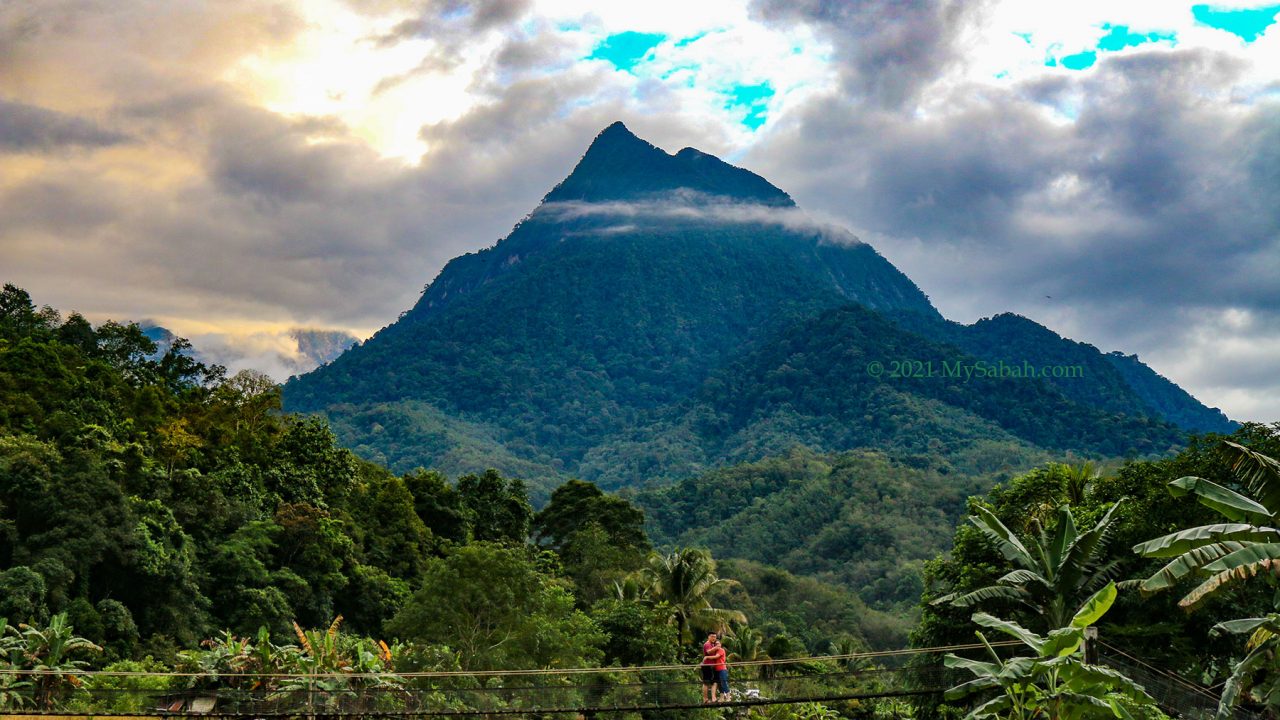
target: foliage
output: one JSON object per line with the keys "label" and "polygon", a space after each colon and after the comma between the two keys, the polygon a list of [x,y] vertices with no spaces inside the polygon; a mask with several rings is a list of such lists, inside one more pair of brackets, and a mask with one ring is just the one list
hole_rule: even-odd
{"label": "foliage", "polygon": [[593,484],[571,479],[555,490],[546,506],[535,517],[533,527],[537,542],[554,550],[559,557],[565,573],[575,583],[575,593],[581,605],[586,606],[609,596],[614,585],[642,566],[652,546],[644,529],[644,512],[625,499],[604,493]]}
{"label": "foliage", "polygon": [[[355,631],[374,634],[400,607],[420,580],[426,561],[443,541],[467,539],[445,509],[430,513],[428,491],[360,459],[341,447],[322,420],[281,415],[279,389],[263,375],[247,371],[230,377],[183,354],[190,346],[179,340],[161,353],[136,324],[107,323],[95,329],[76,314],[65,320],[51,309],[36,310],[25,293],[8,285],[0,295],[0,543],[0,611],[12,620],[38,623],[61,612],[93,642],[104,647],[103,662],[142,654],[171,655],[174,646],[190,648],[219,628],[247,636],[265,624],[278,638],[289,634],[292,620],[314,627],[344,613]],[[498,508],[515,508],[514,527],[495,530],[524,539],[530,510],[520,484],[501,478]],[[487,511],[485,491],[494,478],[482,479],[473,495],[474,513]],[[460,513],[473,512],[458,501],[451,506]],[[450,486],[443,506],[458,495]],[[427,521],[440,523],[438,536]]]}
{"label": "foliage", "polygon": [[715,561],[706,550],[695,548],[681,548],[665,554],[651,553],[646,566],[637,573],[641,584],[652,602],[666,604],[680,641],[689,644],[699,631],[726,631],[730,623],[746,624],[746,617],[741,611],[713,607],[710,599],[716,590],[733,583],[730,579],[721,578],[717,575]]}
{"label": "foliage", "polygon": [[[1274,588],[1276,561],[1280,556],[1280,533],[1274,527],[1280,523],[1280,461],[1269,455],[1229,440],[1222,442],[1222,453],[1230,460],[1237,484],[1250,495],[1198,476],[1183,476],[1169,483],[1170,493],[1175,497],[1194,496],[1199,503],[1221,515],[1227,521],[1179,530],[1133,546],[1137,554],[1169,561],[1141,584],[1144,592],[1157,592],[1179,585],[1184,580],[1194,578],[1200,582],[1178,602],[1185,609],[1196,609],[1212,596],[1225,594],[1232,584],[1261,574]],[[1228,717],[1232,706],[1243,697],[1252,697],[1272,711],[1280,707],[1280,676],[1276,663],[1276,634],[1280,629],[1280,616],[1273,611],[1265,616],[1232,620],[1215,624],[1214,631],[1251,635],[1244,657],[1236,664],[1224,687],[1218,716]],[[1280,604],[1280,593],[1276,593],[1273,602]]]}
{"label": "foliage", "polygon": [[[1115,505],[1110,526],[1111,548],[1128,547],[1174,530],[1213,522],[1215,513],[1202,505],[1182,502],[1167,491],[1169,479],[1191,474],[1230,484],[1233,471],[1217,449],[1218,437],[1194,438],[1183,452],[1163,460],[1137,460],[1103,469],[1097,477],[1080,484],[1070,466],[1050,464],[992,489],[985,498],[970,499],[970,515],[985,507],[1025,542],[1035,531],[1036,518],[1043,517],[1046,509],[1069,503],[1073,515],[1084,528],[1095,524]],[[1174,594],[1143,595],[1124,592],[1105,619],[1101,631],[1106,640],[1147,661],[1211,685],[1225,677],[1236,649],[1228,638],[1210,633],[1216,618],[1265,613],[1271,609],[1271,593],[1242,586],[1218,597],[1206,599],[1205,612],[1189,614],[1179,611]],[[923,647],[967,642],[965,627],[970,613],[937,599],[947,595],[959,596],[995,584],[1002,577],[1017,569],[971,522],[957,526],[951,552],[926,563],[919,623],[910,636],[913,644]],[[1114,551],[1100,560],[1116,563],[1112,576],[1118,579],[1148,577],[1166,562]],[[1232,435],[1234,440],[1255,447],[1280,449],[1280,429],[1248,424]],[[1034,612],[1019,605],[1007,604],[998,612],[1028,627],[1044,627]]]}
{"label": "foliage", "polygon": [[64,612],[51,617],[46,625],[34,626],[23,623],[16,628],[0,617],[0,655],[6,662],[0,664],[0,668],[10,671],[25,671],[31,674],[4,675],[0,692],[1,707],[30,706],[45,711],[57,709],[77,690],[84,686],[79,674],[89,664],[77,657],[102,651],[100,647],[74,633]]}
{"label": "foliage", "polygon": [[595,602],[589,614],[607,638],[602,646],[604,665],[638,666],[649,664],[672,664],[678,661],[679,640],[676,627],[669,621],[671,614],[666,605],[613,598],[608,598]]}
{"label": "foliage", "polygon": [[470,534],[473,540],[499,542],[518,545],[525,543],[529,533],[533,513],[524,482],[516,478],[505,479],[495,470],[490,469],[479,475],[466,475],[458,479],[457,493],[470,529]]}
{"label": "foliage", "polygon": [[1129,718],[1135,708],[1154,707],[1155,701],[1139,686],[1115,670],[1083,663],[1082,650],[1085,629],[1099,620],[1114,603],[1117,593],[1115,583],[1109,583],[1086,600],[1073,614],[1068,623],[1041,636],[1015,623],[983,613],[972,615],[974,623],[1010,636],[1030,650],[1031,655],[1002,658],[980,630],[977,634],[992,660],[978,661],[948,653],[945,666],[970,671],[976,678],[946,691],[947,699],[960,699],[974,693],[995,691],[995,696],[971,709],[966,718],[1005,718],[1016,720],[1044,717],[1072,720],[1090,718]]}
{"label": "foliage", "polygon": [[877,609],[903,615],[921,594],[920,565],[947,547],[952,528],[962,514],[966,496],[985,489],[994,480],[959,476],[931,457],[895,460],[879,452],[861,451],[827,456],[796,448],[781,456],[712,471],[665,487],[638,493],[635,498],[650,520],[651,531],[660,545],[706,546],[719,557],[748,559],[843,586]]}
{"label": "foliage", "polygon": [[960,609],[1000,601],[1018,604],[1033,612],[1044,629],[1062,627],[1069,621],[1069,615],[1082,599],[1094,593],[1111,580],[1119,563],[1106,557],[1107,545],[1117,504],[1111,506],[1093,526],[1083,531],[1078,530],[1070,505],[1059,506],[1055,523],[1048,527],[1038,527],[1025,543],[989,509],[979,506],[969,519],[1015,568],[992,584],[960,595],[949,594],[932,601],[936,603],[949,602]]}
{"label": "foliage", "polygon": [[574,608],[573,596],[565,582],[543,572],[529,550],[486,542],[477,542],[456,548],[444,557],[429,560],[421,587],[387,626],[389,633],[403,640],[446,645],[459,650],[464,669],[473,670],[515,667],[541,668],[581,666],[599,661],[603,635],[589,616]]}
{"label": "foliage", "polygon": [[716,605],[738,609],[750,618],[753,631],[759,631],[767,638],[785,634],[812,654],[825,654],[834,640],[843,638],[861,648],[892,649],[905,647],[909,625],[908,619],[867,607],[858,597],[842,587],[808,576],[796,575],[779,568],[745,560],[727,559],[717,561],[718,573],[737,582],[718,591],[713,599]]}

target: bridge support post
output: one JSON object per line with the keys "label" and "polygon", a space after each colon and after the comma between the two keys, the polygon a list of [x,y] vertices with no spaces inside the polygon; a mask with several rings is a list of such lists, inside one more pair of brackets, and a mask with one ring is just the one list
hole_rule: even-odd
{"label": "bridge support post", "polygon": [[1084,661],[1087,664],[1098,664],[1098,628],[1094,626],[1085,627],[1083,647]]}

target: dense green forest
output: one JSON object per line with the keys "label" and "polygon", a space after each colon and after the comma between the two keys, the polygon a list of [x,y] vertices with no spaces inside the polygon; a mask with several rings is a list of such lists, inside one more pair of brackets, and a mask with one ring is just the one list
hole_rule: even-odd
{"label": "dense green forest", "polygon": [[[195,673],[150,680],[149,692],[190,691],[210,673],[344,673],[343,694],[371,691],[365,671],[403,691],[394,674],[416,670],[602,667],[694,661],[700,632],[722,628],[735,659],[775,660],[900,646],[907,638],[922,648],[972,641],[976,626],[1025,642],[1028,660],[948,658],[947,667],[977,674],[978,698],[960,690],[894,711],[948,717],[978,702],[1069,717],[1151,716],[1154,701],[1122,675],[1099,675],[1081,662],[1083,624],[1097,624],[1105,641],[1193,681],[1224,688],[1224,702],[1274,705],[1272,659],[1280,644],[1271,560],[1280,556],[1280,426],[1245,425],[1229,436],[1207,435],[1166,459],[1130,460],[1101,472],[1075,460],[975,479],[924,453],[819,453],[799,447],[781,456],[708,473],[666,488],[619,496],[577,479],[557,485],[536,512],[524,482],[492,470],[451,479],[431,469],[395,474],[342,448],[322,421],[281,413],[279,387],[252,371],[231,376],[190,359],[182,341],[162,353],[135,325],[90,323],[34,304],[25,292],[8,284],[0,295],[0,659],[10,671],[0,683],[3,706],[78,709],[90,690],[110,690],[110,677],[67,680],[85,668]],[[776,712],[768,717],[864,717],[874,706],[834,703]],[[119,693],[117,711],[143,707]],[[22,676],[38,664],[60,674]],[[291,688],[269,684],[255,691],[288,694]]]}
{"label": "dense green forest", "polygon": [[[226,669],[234,642],[279,652],[283,669],[316,659],[288,642],[331,626],[353,657],[374,653],[366,668],[386,668],[375,639],[393,641],[400,668],[483,669],[661,663],[696,658],[694,634],[726,622],[749,623],[782,657],[820,651],[835,637],[865,647],[863,622],[886,622],[849,595],[807,579],[793,579],[803,593],[814,587],[827,598],[821,609],[797,615],[795,595],[773,584],[757,587],[751,581],[772,568],[743,567],[744,583],[717,576],[716,562],[705,550],[653,550],[638,507],[582,481],[565,482],[536,513],[523,482],[491,471],[451,479],[422,468],[398,476],[341,448],[322,421],[280,413],[279,387],[258,373],[231,375],[191,360],[182,341],[161,354],[137,326],[109,322],[95,329],[83,317],[35,307],[26,292],[7,284],[0,298],[0,643],[13,664],[40,657],[36,638],[77,635],[82,651],[68,666],[155,669],[195,666]],[[693,587],[671,586],[671,578],[692,571],[704,579]],[[45,703],[33,686],[10,697]],[[725,592],[742,611],[713,604]]]}
{"label": "dense green forest", "polygon": [[664,487],[635,494],[635,501],[645,510],[656,543],[707,547],[720,557],[748,558],[844,588],[872,606],[887,611],[904,625],[920,595],[922,565],[949,546],[953,527],[963,514],[967,497],[986,490],[996,480],[1010,478],[1011,473],[990,480],[942,472],[935,467],[917,467],[869,450],[824,456],[799,447],[786,455],[720,469]]}

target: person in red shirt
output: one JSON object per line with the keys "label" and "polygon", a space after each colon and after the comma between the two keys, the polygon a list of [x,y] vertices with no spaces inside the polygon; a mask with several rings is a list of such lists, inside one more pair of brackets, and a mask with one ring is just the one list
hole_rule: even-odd
{"label": "person in red shirt", "polygon": [[700,668],[702,683],[703,703],[716,702],[717,676],[715,661],[716,657],[715,650],[719,643],[717,633],[711,632],[702,646],[703,656]]}
{"label": "person in red shirt", "polygon": [[725,649],[717,639],[713,656],[718,688],[712,688],[712,694],[713,702],[716,702],[716,690],[718,689],[720,698],[724,701],[728,701],[729,697],[729,689],[727,663],[727,655]]}

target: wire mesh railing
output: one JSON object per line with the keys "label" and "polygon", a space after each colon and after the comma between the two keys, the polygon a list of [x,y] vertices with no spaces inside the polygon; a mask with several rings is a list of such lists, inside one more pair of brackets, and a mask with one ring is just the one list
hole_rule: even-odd
{"label": "wire mesh railing", "polygon": [[[56,702],[42,707],[0,704],[0,714],[125,716],[286,717],[339,717],[526,716],[694,709],[708,706],[696,667],[578,669],[529,673],[429,673],[379,676],[297,675],[102,674],[82,673]],[[966,679],[939,664],[909,666],[908,659],[919,654],[895,653],[875,657],[799,660],[782,663],[758,663],[731,667],[731,691],[715,705],[729,707],[817,702],[835,703],[936,693]],[[23,683],[22,675],[10,675],[10,679]]]}
{"label": "wire mesh railing", "polygon": [[[1105,643],[1099,643],[1102,649],[1098,657],[1099,663],[1123,674],[1140,685],[1167,712],[1174,716],[1188,720],[1212,720],[1217,717],[1220,697],[1208,689],[1176,674],[1149,664]],[[1236,720],[1263,720],[1264,716],[1239,707],[1231,709],[1230,717]]]}

